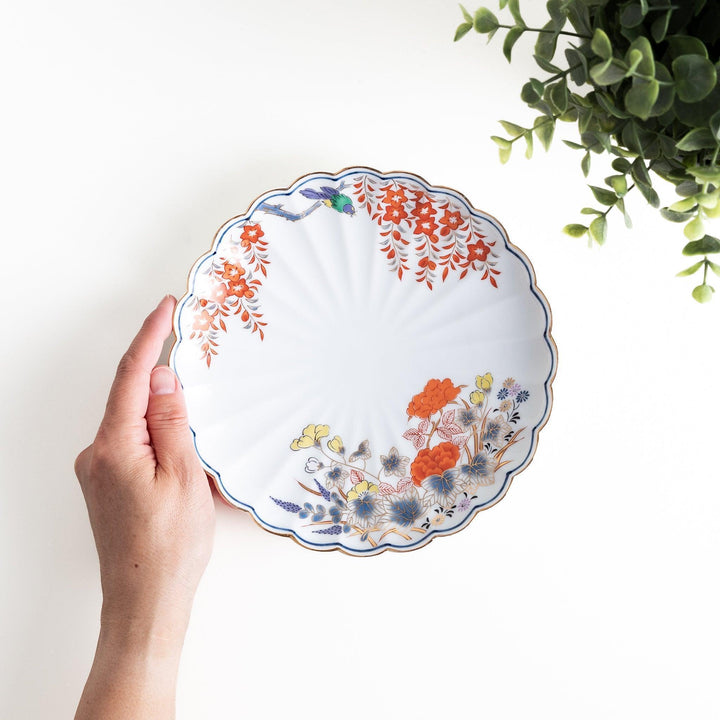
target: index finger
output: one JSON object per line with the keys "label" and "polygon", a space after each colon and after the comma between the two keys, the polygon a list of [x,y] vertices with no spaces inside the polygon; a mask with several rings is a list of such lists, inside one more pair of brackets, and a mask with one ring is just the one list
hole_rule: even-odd
{"label": "index finger", "polygon": [[159,357],[165,340],[172,330],[172,315],[176,301],[169,295],[162,299],[160,303],[148,316],[120,362],[110,392],[102,425],[118,428],[125,426],[135,425],[144,420],[148,403],[150,375]]}

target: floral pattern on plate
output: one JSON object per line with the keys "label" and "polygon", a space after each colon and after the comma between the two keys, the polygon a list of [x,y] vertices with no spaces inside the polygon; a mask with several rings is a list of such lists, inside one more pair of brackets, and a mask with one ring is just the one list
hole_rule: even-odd
{"label": "floral pattern on plate", "polygon": [[498,471],[511,462],[504,454],[522,438],[523,428],[519,428],[521,406],[530,396],[513,378],[506,379],[497,393],[493,395],[493,375],[488,372],[476,377],[474,389],[465,393],[466,386],[456,385],[449,379],[432,379],[408,402],[407,413],[412,426],[401,436],[412,445],[415,456],[405,455],[394,445],[371,468],[369,462],[373,457],[367,439],[349,454],[340,435],[331,436],[330,427],[325,424],[308,424],[290,444],[290,450],[313,452],[306,459],[304,469],[315,485],[297,482],[307,496],[293,501],[270,496],[275,505],[318,528],[311,532],[320,535],[354,535],[374,548],[392,534],[407,541],[440,526],[455,515],[467,515],[473,506],[478,488],[493,485]]}

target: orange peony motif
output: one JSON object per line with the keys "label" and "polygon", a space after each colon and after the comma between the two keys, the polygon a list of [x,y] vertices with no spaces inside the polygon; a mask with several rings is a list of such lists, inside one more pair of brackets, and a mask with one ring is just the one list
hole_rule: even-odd
{"label": "orange peony motif", "polygon": [[242,278],[231,284],[229,290],[229,294],[233,295],[239,298],[252,298],[255,294],[254,290],[250,287],[244,278]]}
{"label": "orange peony motif", "polygon": [[245,268],[229,262],[224,262],[224,270],[222,275],[223,279],[229,280],[231,284],[237,283],[245,273]]}
{"label": "orange peony motif", "polygon": [[407,202],[407,197],[403,188],[391,189],[386,190],[383,200],[384,203],[395,206],[400,206]]}
{"label": "orange peony motif", "polygon": [[468,245],[468,261],[471,262],[478,260],[484,262],[490,252],[491,248],[480,240],[477,243]]}
{"label": "orange peony motif", "polygon": [[263,237],[264,233],[259,224],[253,225],[245,225],[241,237],[241,241],[240,243],[243,248],[248,249],[255,243]]}
{"label": "orange peony motif", "polygon": [[434,447],[422,449],[411,464],[411,475],[413,483],[417,486],[420,486],[423,480],[432,475],[440,475],[445,471],[455,466],[459,459],[460,455],[460,448],[456,445],[450,442],[443,442]]}
{"label": "orange peony motif", "polygon": [[213,316],[210,315],[207,310],[203,310],[202,312],[194,317],[193,324],[193,330],[202,332],[206,332],[211,327],[213,320]]}
{"label": "orange peony motif", "polygon": [[415,395],[410,402],[407,409],[407,415],[423,418],[427,418],[442,408],[457,397],[460,392],[460,388],[453,385],[450,379],[447,378],[443,380],[435,379],[429,380],[422,392]]}

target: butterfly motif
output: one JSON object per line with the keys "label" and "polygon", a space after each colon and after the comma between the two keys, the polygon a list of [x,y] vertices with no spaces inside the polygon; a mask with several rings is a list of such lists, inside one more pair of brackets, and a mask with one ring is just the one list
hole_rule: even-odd
{"label": "butterfly motif", "polygon": [[403,438],[404,438],[412,442],[416,450],[421,449],[425,444],[427,435],[427,431],[430,425],[429,421],[427,419],[423,419],[419,424],[417,428],[411,428],[403,433]]}
{"label": "butterfly motif", "polygon": [[349,462],[354,462],[361,459],[366,460],[371,457],[371,453],[369,447],[369,441],[366,439],[360,443],[356,451],[353,452],[349,457]]}

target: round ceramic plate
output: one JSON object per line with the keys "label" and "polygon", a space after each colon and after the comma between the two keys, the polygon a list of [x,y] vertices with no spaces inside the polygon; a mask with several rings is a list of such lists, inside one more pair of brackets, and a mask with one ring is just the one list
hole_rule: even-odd
{"label": "round ceramic plate", "polygon": [[412,550],[465,527],[476,514],[504,497],[513,477],[528,465],[549,412],[556,361],[548,303],[536,286],[532,266],[494,218],[473,208],[459,192],[429,185],[418,176],[403,172],[383,173],[358,166],[333,175],[320,172],[305,176],[288,189],[266,192],[244,213],[221,226],[210,250],[191,268],[187,293],[177,305],[171,364],[184,386],[197,451],[222,496],[232,505],[250,512],[264,529],[292,537],[307,548],[371,555],[388,549]]}

